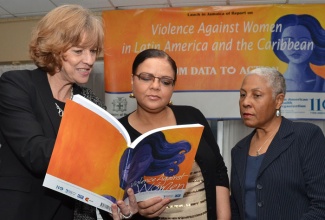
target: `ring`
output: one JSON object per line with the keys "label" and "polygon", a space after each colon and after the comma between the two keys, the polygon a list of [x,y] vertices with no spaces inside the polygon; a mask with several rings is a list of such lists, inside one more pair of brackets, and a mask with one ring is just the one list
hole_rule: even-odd
{"label": "ring", "polygon": [[134,214],[130,211],[129,215],[125,216],[122,212],[121,214],[123,219],[130,219],[133,215]]}

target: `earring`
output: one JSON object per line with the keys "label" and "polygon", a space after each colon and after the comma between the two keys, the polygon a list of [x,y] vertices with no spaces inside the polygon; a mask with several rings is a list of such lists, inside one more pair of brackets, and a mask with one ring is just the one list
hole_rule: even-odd
{"label": "earring", "polygon": [[170,100],[168,104],[168,106],[173,105],[173,102]]}
{"label": "earring", "polygon": [[281,112],[280,109],[277,109],[276,112],[276,116],[279,117],[281,116]]}
{"label": "earring", "polygon": [[135,98],[134,94],[132,93],[130,93],[129,97],[131,98]]}

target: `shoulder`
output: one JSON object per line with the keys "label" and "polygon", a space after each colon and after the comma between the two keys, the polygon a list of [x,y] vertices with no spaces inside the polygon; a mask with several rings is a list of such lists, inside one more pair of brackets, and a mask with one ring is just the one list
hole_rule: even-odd
{"label": "shoulder", "polygon": [[121,117],[123,118],[117,119],[122,123],[120,124],[127,125],[128,124],[128,120],[129,114],[128,115]]}
{"label": "shoulder", "polygon": [[184,113],[192,115],[203,115],[200,110],[192,106],[180,105],[171,105],[170,107],[176,115],[177,114],[184,114]]}
{"label": "shoulder", "polygon": [[46,73],[40,69],[29,70],[25,69],[27,70],[15,70],[4,72],[0,77],[0,81],[1,83],[5,83],[10,82],[11,85],[15,85],[26,86],[34,84],[43,83],[46,79],[47,81]]}
{"label": "shoulder", "polygon": [[290,120],[283,117],[283,122],[282,120],[281,128],[286,131],[293,131],[294,134],[302,138],[311,133],[316,132],[322,132],[320,128],[320,127],[315,124],[308,122],[295,122]]}
{"label": "shoulder", "polygon": [[74,85],[74,89],[78,90],[80,92],[76,92],[93,102],[106,110],[107,108],[102,100],[100,100],[100,98],[96,96],[92,90],[92,89],[85,87],[77,85]]}
{"label": "shoulder", "polygon": [[[14,79],[18,80],[21,79],[25,79],[27,77],[31,76],[33,71],[31,70],[13,70],[5,72],[1,75],[1,77],[2,81],[4,79]],[[34,71],[36,71],[35,69]]]}
{"label": "shoulder", "polygon": [[199,123],[205,125],[203,126],[207,126],[208,123],[205,117],[202,112],[198,109],[194,107],[190,106],[180,105],[173,105],[169,107],[172,109],[172,110],[175,116],[176,120],[178,124]]}

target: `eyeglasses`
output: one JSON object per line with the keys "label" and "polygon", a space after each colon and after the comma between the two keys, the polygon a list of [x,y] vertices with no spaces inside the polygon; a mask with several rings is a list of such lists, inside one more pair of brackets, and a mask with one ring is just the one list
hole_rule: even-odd
{"label": "eyeglasses", "polygon": [[170,77],[167,76],[157,77],[152,74],[142,72],[144,73],[137,74],[139,75],[134,74],[134,76],[137,76],[139,80],[144,82],[146,83],[150,83],[154,82],[156,78],[158,79],[161,84],[162,85],[166,87],[174,86],[175,80]]}

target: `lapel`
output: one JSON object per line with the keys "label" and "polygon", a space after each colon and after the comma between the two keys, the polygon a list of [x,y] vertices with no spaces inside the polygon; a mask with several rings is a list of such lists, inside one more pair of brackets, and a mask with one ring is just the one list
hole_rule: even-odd
{"label": "lapel", "polygon": [[46,72],[45,72],[40,69],[36,69],[32,71],[32,78],[35,84],[38,91],[38,94],[40,98],[44,108],[53,128],[55,133],[58,131],[61,119],[57,116],[58,113],[54,103],[54,100],[52,92],[48,81],[47,74]]}
{"label": "lapel", "polygon": [[293,134],[294,132],[292,124],[293,122],[283,117],[282,116],[282,121],[279,130],[272,141],[266,153],[260,168],[259,173],[257,177],[258,178],[260,177],[268,166],[282,154],[282,152],[286,151],[294,140],[294,136]]}

